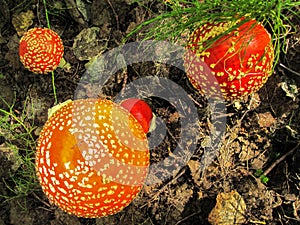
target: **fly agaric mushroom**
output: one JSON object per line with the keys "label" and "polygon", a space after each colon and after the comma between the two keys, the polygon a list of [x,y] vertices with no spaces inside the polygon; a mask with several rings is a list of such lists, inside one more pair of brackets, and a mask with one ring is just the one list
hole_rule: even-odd
{"label": "fly agaric mushroom", "polygon": [[49,200],[67,212],[82,217],[94,218],[114,214],[120,211],[134,199],[140,191],[145,180],[149,164],[149,154],[147,138],[142,127],[136,119],[125,109],[109,100],[94,99],[74,100],[63,106],[52,114],[41,131],[36,154],[36,162],[37,174],[43,190]]}
{"label": "fly agaric mushroom", "polygon": [[27,31],[22,37],[20,41],[19,52],[20,59],[23,65],[29,70],[35,73],[44,74],[48,73],[56,69],[60,62],[63,56],[64,50],[63,44],[61,39],[57,33],[47,28],[43,28],[37,27],[39,28],[33,28]]}
{"label": "fly agaric mushroom", "polygon": [[[233,22],[223,22],[207,23],[193,31],[189,37],[184,56],[184,64],[188,78],[194,87],[201,93],[211,97],[218,96],[216,85],[221,91],[225,100],[232,100],[241,98],[259,90],[267,80],[272,72],[272,67],[274,59],[274,50],[272,44],[270,35],[263,25],[252,19],[246,22],[245,18]],[[212,40],[217,37],[221,34],[221,37],[215,41]],[[234,28],[231,32],[227,33],[230,28]]]}
{"label": "fly agaric mushroom", "polygon": [[149,129],[151,125],[151,122],[153,118],[153,114],[151,109],[149,105],[144,101],[136,98],[130,98],[121,102],[121,106],[129,111],[137,120],[141,125],[143,128],[145,133],[148,133]]}

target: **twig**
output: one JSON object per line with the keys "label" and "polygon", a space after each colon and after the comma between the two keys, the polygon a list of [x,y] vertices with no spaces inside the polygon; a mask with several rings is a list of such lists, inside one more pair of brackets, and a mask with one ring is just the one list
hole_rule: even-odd
{"label": "twig", "polygon": [[114,9],[114,8],[110,0],[107,0],[107,1],[111,8],[115,17],[116,23],[117,28],[115,29],[119,30],[119,22],[118,15]]}
{"label": "twig", "polygon": [[[45,201],[41,199],[38,195],[33,192],[34,193],[32,193],[35,198],[45,205],[49,208],[51,207],[51,205]],[[48,210],[47,208],[46,210]]]}
{"label": "twig", "polygon": [[290,72],[298,76],[300,76],[300,73],[297,72],[291,69],[284,65],[285,64],[280,63],[279,65]]}
{"label": "twig", "polygon": [[122,72],[123,78],[123,83],[121,93],[121,95],[123,95],[125,90],[128,79],[128,72],[127,68],[124,68]]}
{"label": "twig", "polygon": [[177,221],[175,225],[178,225],[183,222],[196,215],[201,213],[201,211],[197,211],[199,212],[195,212],[182,219],[178,221]]}
{"label": "twig", "polygon": [[269,167],[266,169],[263,175],[265,175],[265,176],[271,172],[274,168],[284,160],[285,160],[286,157],[290,155],[300,146],[300,142],[298,142],[298,144],[293,148],[278,159]]}
{"label": "twig", "polygon": [[150,200],[146,203],[139,208],[142,208],[146,206],[146,205],[155,200],[156,196],[157,197],[174,182],[181,176],[185,173],[186,169],[185,171],[185,168],[180,172],[168,182],[156,192],[152,195]]}
{"label": "twig", "polygon": [[265,225],[267,223],[263,221],[258,221],[250,220],[249,222],[253,223],[254,224],[261,224]]}

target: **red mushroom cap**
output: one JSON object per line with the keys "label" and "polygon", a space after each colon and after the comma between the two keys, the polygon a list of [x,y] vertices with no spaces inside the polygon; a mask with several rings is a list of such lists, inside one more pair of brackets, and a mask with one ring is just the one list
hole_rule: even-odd
{"label": "red mushroom cap", "polygon": [[147,174],[149,163],[149,153],[146,135],[137,120],[126,110],[109,100],[91,99],[72,101],[59,109],[48,119],[40,135],[36,156],[36,162],[37,174],[43,190],[51,202],[55,204],[67,212],[82,217],[101,217],[119,212],[131,202],[141,190]]}
{"label": "red mushroom cap", "polygon": [[22,37],[20,41],[19,51],[20,59],[23,65],[29,70],[35,73],[45,74],[50,72],[56,69],[60,62],[63,56],[64,50],[63,44],[61,39],[57,33],[47,28],[43,28],[37,27],[39,28],[33,28],[27,31]]}
{"label": "red mushroom cap", "polygon": [[144,101],[140,99],[135,98],[131,98],[123,101],[122,101],[120,105],[124,108],[128,110],[137,120],[141,125],[143,128],[145,133],[147,133],[151,124],[152,118],[153,120],[153,115],[152,110],[148,104]]}
{"label": "red mushroom cap", "polygon": [[[271,36],[263,26],[255,20],[246,21],[246,23],[243,18],[234,22],[228,22],[208,23],[194,30],[188,39],[187,50],[184,54],[184,64],[188,78],[196,89],[208,96],[215,96],[217,91],[216,85],[218,85],[225,99],[230,100],[241,98],[259,90],[271,75],[274,58],[274,51],[271,40]],[[234,26],[238,26],[229,33],[224,35],[208,46],[208,42],[227,31]]]}

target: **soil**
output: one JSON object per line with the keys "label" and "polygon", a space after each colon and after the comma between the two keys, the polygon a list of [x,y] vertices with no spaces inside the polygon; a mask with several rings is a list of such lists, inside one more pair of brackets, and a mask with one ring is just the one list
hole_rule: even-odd
{"label": "soil", "polygon": [[[91,69],[95,58],[121,45],[125,37],[134,27],[163,10],[164,6],[154,1],[144,1],[144,6],[126,0],[82,1],[69,0],[61,1],[47,0],[47,5],[51,26],[61,37],[64,43],[67,66],[54,70],[58,103],[77,97],[89,97],[104,96],[113,100],[128,87],[131,82],[150,76],[168,79],[180,86],[195,108],[199,121],[187,127],[181,127],[181,123],[188,114],[181,113],[168,101],[156,96],[145,98],[157,116],[157,127],[149,136],[151,164],[163,163],[157,168],[150,170],[148,181],[136,199],[121,212],[111,216],[94,219],[80,218],[67,214],[49,202],[43,193],[29,165],[34,162],[34,144],[17,138],[27,130],[17,125],[20,117],[36,141],[47,118],[48,109],[54,106],[55,100],[52,87],[51,74],[45,75],[34,74],[24,68],[19,59],[18,48],[20,36],[29,28],[40,26],[47,26],[44,7],[41,1],[31,1],[27,0],[1,1],[0,12],[0,81],[1,99],[0,108],[14,113],[16,118],[1,114],[0,139],[0,225],[39,224],[47,225],[158,224],[234,224],[234,220],[241,224],[300,224],[300,123],[299,96],[300,76],[300,45],[299,20],[292,20],[298,31],[287,35],[287,52],[282,54],[272,76],[259,92],[238,102],[226,102],[227,113],[219,116],[226,118],[226,129],[221,138],[222,142],[215,146],[220,151],[204,168],[201,163],[210,138],[209,129],[215,125],[210,116],[208,102],[194,90],[181,70],[171,65],[157,62],[149,62],[135,63],[117,71],[109,78],[101,89],[82,81],[83,76],[87,75],[86,71]],[[215,206],[226,212],[239,211],[239,219],[217,218],[221,215],[209,214]],[[176,152],[183,131],[196,138]],[[240,206],[226,208],[228,204],[222,204],[222,197],[235,193],[229,199]],[[134,34],[127,42],[142,40],[142,34]],[[24,159],[29,153],[32,160],[24,164]],[[189,146],[195,146],[195,151],[189,152]],[[193,110],[185,105],[185,113]],[[174,162],[184,162],[179,168]],[[260,170],[265,173],[265,177],[259,175]],[[176,96],[178,89],[170,92]],[[182,65],[182,59],[176,59],[178,63]],[[28,173],[30,178],[25,183]]]}

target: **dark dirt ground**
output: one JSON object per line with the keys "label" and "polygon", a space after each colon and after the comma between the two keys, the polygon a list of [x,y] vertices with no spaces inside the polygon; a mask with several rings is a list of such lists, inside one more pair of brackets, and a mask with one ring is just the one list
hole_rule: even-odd
{"label": "dark dirt ground", "polygon": [[[209,119],[207,113],[207,103],[189,84],[181,70],[165,65],[152,62],[130,65],[125,72],[120,71],[108,81],[101,93],[113,99],[128,83],[138,78],[151,75],[165,77],[177,83],[188,93],[198,110],[200,129],[192,132],[200,132],[196,151],[187,164],[174,177],[156,184],[145,186],[137,198],[121,212],[112,216],[96,219],[78,218],[67,214],[49,203],[37,183],[15,183],[20,177],[25,176],[29,165],[18,161],[12,148],[17,149],[18,156],[25,158],[29,148],[35,145],[14,137],[25,131],[17,125],[15,118],[8,117],[6,122],[1,118],[0,136],[0,225],[31,225],[35,224],[52,225],[153,224],[209,224],[208,215],[215,205],[218,193],[236,190],[243,198],[247,208],[242,212],[244,224],[300,224],[300,170],[299,166],[300,154],[300,112],[299,108],[300,64],[300,35],[299,31],[288,35],[287,53],[281,55],[279,64],[265,86],[258,93],[239,103],[227,103],[227,126],[218,157],[203,171],[197,170],[203,152]],[[62,102],[72,98],[78,83],[85,70],[85,65],[94,53],[93,51],[85,53],[80,52],[82,36],[77,37],[79,43],[73,46],[77,35],[84,29],[97,26],[101,31],[97,35],[96,52],[105,52],[118,46],[129,31],[135,26],[163,10],[163,6],[151,1],[145,3],[148,9],[126,0],[81,1],[67,0],[63,1],[47,0],[51,28],[61,35],[65,48],[65,59],[71,66],[67,68],[58,68],[55,72],[55,79],[58,101]],[[51,82],[51,75],[36,75],[26,70],[19,61],[18,52],[18,42],[20,38],[17,32],[22,32],[19,23],[24,19],[12,19],[24,12],[32,11],[33,17],[27,23],[30,27],[47,26],[42,1],[19,0],[15,1],[1,1],[0,13],[0,83],[1,97],[6,100],[17,117],[23,119],[25,125],[32,128],[32,136],[37,139],[40,130],[47,118],[47,109],[53,106],[54,100]],[[180,116],[171,104],[154,97],[147,100],[156,114],[167,127],[167,132],[161,143],[151,149],[151,164],[171,155],[180,136]],[[254,174],[259,170],[267,171],[268,182],[264,184]],[[89,18],[84,17],[83,7],[76,6],[76,2],[82,2]],[[137,34],[127,41],[141,40],[141,35]],[[25,195],[15,196],[20,187]],[[1,108],[7,110],[7,106],[1,103]],[[299,20],[294,23],[299,29]],[[37,181],[32,176],[30,182]],[[230,210],[224,206],[223,211]]]}

